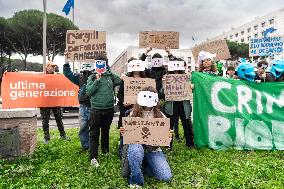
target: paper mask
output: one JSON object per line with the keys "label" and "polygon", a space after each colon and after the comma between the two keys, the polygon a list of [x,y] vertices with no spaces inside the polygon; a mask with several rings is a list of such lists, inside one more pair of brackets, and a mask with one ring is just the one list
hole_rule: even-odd
{"label": "paper mask", "polygon": [[140,60],[134,60],[130,61],[127,65],[127,70],[128,72],[139,71],[143,71],[145,70],[145,66],[146,66],[144,61]]}
{"label": "paper mask", "polygon": [[96,68],[96,72],[101,74],[102,73],[106,72],[106,61],[104,60],[96,60],[95,63]]}
{"label": "paper mask", "polygon": [[94,64],[92,63],[81,63],[79,67],[80,71],[80,72],[87,71],[92,71],[94,68]]}
{"label": "paper mask", "polygon": [[163,65],[163,58],[155,58],[151,60],[151,66],[154,67],[162,67]]}
{"label": "paper mask", "polygon": [[147,91],[140,91],[138,94],[137,102],[140,106],[153,107],[157,105],[158,101],[158,94],[153,92]]}
{"label": "paper mask", "polygon": [[185,70],[185,65],[184,61],[169,61],[168,64],[168,71],[174,71]]}

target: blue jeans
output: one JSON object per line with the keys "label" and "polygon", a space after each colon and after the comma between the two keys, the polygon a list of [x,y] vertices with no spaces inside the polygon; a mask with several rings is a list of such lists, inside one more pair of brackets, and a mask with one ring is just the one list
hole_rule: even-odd
{"label": "blue jeans", "polygon": [[[172,175],[171,170],[167,161],[162,151],[160,151],[145,153],[144,152],[143,146],[140,144],[130,144],[128,150],[128,159],[130,170],[129,184],[137,184],[143,186],[144,184],[144,177],[141,168],[142,162],[145,163],[144,167],[146,172],[151,176],[155,177],[156,179],[166,181],[170,181],[172,177]],[[144,158],[144,162],[143,161]]]}
{"label": "blue jeans", "polygon": [[87,106],[83,104],[80,104],[79,109],[79,125],[80,127],[79,134],[78,134],[80,139],[81,145],[84,148],[89,148],[89,127],[90,113],[91,107]]}

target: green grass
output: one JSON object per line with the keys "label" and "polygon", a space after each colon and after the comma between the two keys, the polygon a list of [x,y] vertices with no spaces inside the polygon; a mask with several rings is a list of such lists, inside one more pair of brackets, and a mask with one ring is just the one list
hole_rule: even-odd
{"label": "green grass", "polygon": [[[80,152],[80,146],[78,136],[77,138],[78,129],[71,129],[67,130],[67,134],[71,137],[71,141],[65,141],[59,140],[58,131],[54,129],[51,133],[53,138],[47,146],[42,143],[42,130],[38,130],[38,144],[36,152],[32,155],[21,158],[13,162],[5,160],[0,160],[0,189],[13,188],[128,188],[127,179],[120,177],[120,162],[117,155],[118,135],[114,125],[111,132],[110,153],[105,155],[99,154],[100,167],[97,169],[90,166],[87,152]],[[186,149],[184,142],[180,143],[174,143],[174,151],[166,153],[168,159],[174,176],[170,183],[161,182],[149,177],[145,177],[145,188],[284,188],[284,172],[283,151],[239,151],[235,150],[221,151],[215,151],[208,149]]]}

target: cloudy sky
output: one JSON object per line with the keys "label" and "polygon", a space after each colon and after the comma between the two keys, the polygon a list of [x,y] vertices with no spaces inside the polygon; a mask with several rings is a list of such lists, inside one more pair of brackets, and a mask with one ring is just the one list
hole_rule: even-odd
{"label": "cloudy sky", "polygon": [[[120,53],[130,45],[138,46],[138,35],[139,31],[152,30],[168,30],[180,32],[180,48],[188,48],[195,44],[218,35],[232,27],[236,27],[252,20],[256,17],[259,17],[278,9],[284,8],[284,0],[196,0],[75,0],[75,24],[81,29],[94,29],[107,31],[107,49],[110,61],[114,60]],[[0,16],[7,18],[13,16],[14,12],[26,9],[36,9],[43,10],[42,0],[0,0]],[[67,0],[47,0],[47,12],[52,12],[64,16],[62,9]],[[62,58],[57,58],[57,61],[62,61]],[[195,39],[195,42],[192,41],[192,35]],[[71,13],[67,17],[71,19]],[[36,61],[41,61],[37,57]],[[28,60],[35,60],[31,58]]]}

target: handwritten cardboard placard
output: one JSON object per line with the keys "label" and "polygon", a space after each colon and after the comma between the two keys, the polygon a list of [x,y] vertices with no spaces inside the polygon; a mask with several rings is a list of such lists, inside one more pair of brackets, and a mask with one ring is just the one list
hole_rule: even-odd
{"label": "handwritten cardboard placard", "polygon": [[216,57],[213,59],[217,61],[221,60],[225,60],[229,58],[231,58],[231,56],[227,45],[226,40],[215,40],[217,41],[213,41],[201,44],[196,46],[192,48],[192,52],[195,62],[199,61],[198,60],[198,55],[200,51],[211,52],[209,53],[216,54]]}
{"label": "handwritten cardboard placard", "polygon": [[178,49],[179,47],[179,32],[167,31],[144,31],[139,33],[139,48],[145,48],[150,46],[154,48],[164,49],[165,47],[169,47],[172,49]]}
{"label": "handwritten cardboard placard", "polygon": [[149,118],[127,117],[123,117],[122,124],[125,129],[125,133],[123,135],[123,143],[126,144],[144,144],[154,146],[169,146],[171,140],[169,136],[170,123],[170,119],[168,118],[155,118],[149,119]]}
{"label": "handwritten cardboard placard", "polygon": [[283,47],[284,41],[283,36],[272,36],[274,37],[269,37],[257,38],[251,39],[249,45],[249,55],[250,57],[255,56],[267,56],[278,55],[283,53]]}
{"label": "handwritten cardboard placard", "polygon": [[163,83],[165,96],[165,100],[168,101],[178,101],[189,100],[191,99],[191,95],[190,82],[188,82],[188,75],[186,74],[168,74],[166,75],[165,76],[165,80]]}
{"label": "handwritten cardboard placard", "polygon": [[104,31],[88,30],[68,30],[66,36],[66,45],[67,55],[66,57],[68,61],[85,62],[93,62],[96,58],[97,56],[102,54],[106,56],[106,32]]}
{"label": "handwritten cardboard placard", "polygon": [[137,100],[137,96],[139,91],[140,91],[145,87],[151,86],[154,88],[156,88],[156,84],[154,79],[146,78],[138,78],[126,77],[124,80],[124,103],[132,104],[136,104]]}

